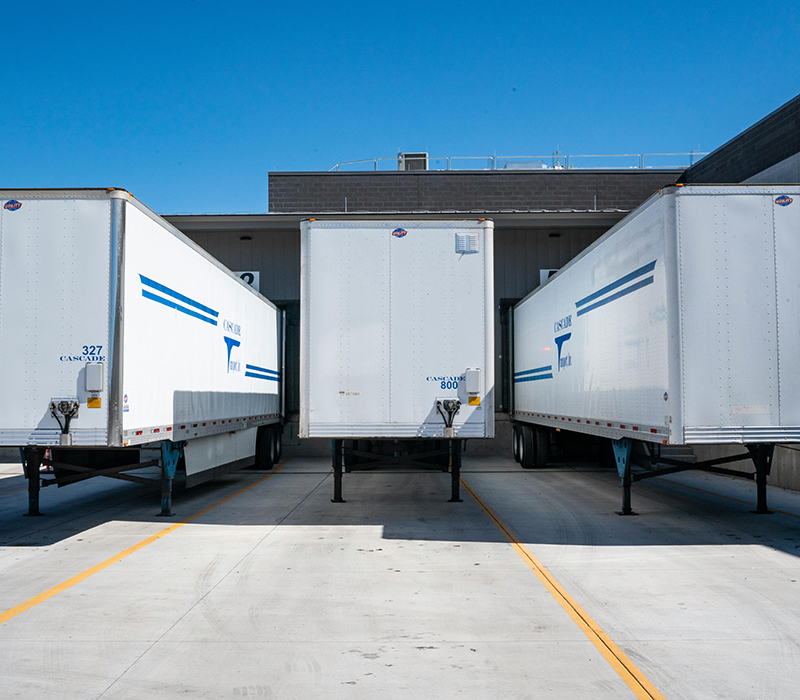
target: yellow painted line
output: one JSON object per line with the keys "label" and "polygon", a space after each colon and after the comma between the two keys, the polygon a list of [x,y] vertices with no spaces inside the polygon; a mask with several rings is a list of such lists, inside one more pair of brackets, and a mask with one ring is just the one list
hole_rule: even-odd
{"label": "yellow painted line", "polygon": [[626,684],[630,687],[636,697],[642,700],[666,700],[644,674],[607,635],[599,626],[577,603],[519,539],[499,518],[491,509],[471,488],[462,478],[461,484],[513,547],[518,554],[544,585],[551,594],[589,639]]}
{"label": "yellow painted line", "polygon": [[0,615],[0,624],[5,622],[70,588],[160,539],[248,491],[274,475],[284,467],[290,458],[287,458],[270,473],[238,491],[166,528],[100,563],[6,611]]}
{"label": "yellow painted line", "polygon": [[[758,504],[741,499],[721,494],[711,491],[661,477],[653,477],[658,480],[669,484],[681,486],[685,488],[697,491],[706,494],[729,500],[756,508]],[[773,509],[769,508],[773,512],[795,518],[800,519],[800,515],[781,510]]]}
{"label": "yellow painted line", "polygon": [[27,488],[24,488],[20,489],[3,492],[0,492],[0,496],[2,496],[16,493],[25,491],[29,490]]}

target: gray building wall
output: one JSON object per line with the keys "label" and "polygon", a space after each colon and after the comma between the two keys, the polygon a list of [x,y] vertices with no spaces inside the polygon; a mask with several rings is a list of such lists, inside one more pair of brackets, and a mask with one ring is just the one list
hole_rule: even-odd
{"label": "gray building wall", "polygon": [[549,170],[340,172],[306,173],[269,173],[269,211],[282,213],[303,212],[327,213],[332,212],[486,212],[548,210],[588,210],[607,209],[632,210],[663,186],[675,183],[681,172],[676,170]]}
{"label": "gray building wall", "polygon": [[800,152],[800,96],[797,96],[684,171],[680,179],[681,183],[740,183]]}

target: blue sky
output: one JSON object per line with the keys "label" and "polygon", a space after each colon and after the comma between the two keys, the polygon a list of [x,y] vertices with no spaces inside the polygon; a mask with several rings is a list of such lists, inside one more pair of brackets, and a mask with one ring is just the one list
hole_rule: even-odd
{"label": "blue sky", "polygon": [[0,187],[118,186],[126,188],[158,212],[266,212],[268,171],[326,170],[340,161],[395,156],[398,151],[425,151],[439,156],[512,155],[619,153],[711,151],[800,92],[800,10],[795,2],[768,8],[753,2],[654,3],[422,2],[279,3],[191,0],[128,3],[44,2],[4,10],[1,49],[4,76],[0,99]]}

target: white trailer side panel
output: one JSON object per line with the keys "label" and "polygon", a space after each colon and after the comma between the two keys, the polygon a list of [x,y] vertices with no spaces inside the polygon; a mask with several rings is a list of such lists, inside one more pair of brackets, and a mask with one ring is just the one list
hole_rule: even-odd
{"label": "white trailer side panel", "polygon": [[[345,222],[304,222],[302,232],[301,418],[300,437],[443,437],[445,424],[436,410],[436,398],[460,397],[463,406],[453,422],[457,437],[493,436],[493,335],[492,224],[488,222],[425,222],[349,221]],[[472,368],[481,370],[479,394],[470,402],[465,385],[465,371]],[[473,245],[475,252],[460,253],[456,251],[457,233],[472,238],[461,243]]]}
{"label": "white trailer side panel", "polygon": [[0,445],[58,445],[60,431],[57,421],[50,413],[50,403],[56,398],[80,400],[79,416],[72,423],[73,444],[77,446],[105,445],[107,440],[108,374],[104,372],[102,392],[91,394],[97,399],[89,409],[85,378],[87,363],[107,363],[110,344],[109,313],[112,306],[110,277],[111,203],[108,199],[25,197],[14,199],[12,194],[1,198],[0,221]]}
{"label": "white trailer side panel", "polygon": [[515,308],[514,380],[515,414],[520,419],[571,429],[604,435],[611,431],[666,436],[669,423],[670,378],[668,373],[669,315],[676,313],[667,303],[669,282],[665,264],[667,253],[663,211],[645,211],[616,232],[615,245],[592,247]]}
{"label": "white trailer side panel", "polygon": [[195,244],[165,231],[162,224],[128,202],[124,243],[124,355],[122,382],[122,424],[125,444],[136,444],[174,435],[173,439],[186,439],[230,430],[278,420],[280,408],[278,350],[279,312],[238,278],[194,250]]}
{"label": "white trailer side panel", "polygon": [[249,428],[244,430],[204,437],[199,437],[188,441],[184,450],[186,466],[187,479],[203,472],[207,472],[220,465],[235,465],[250,461],[256,450],[256,440],[258,428]]}
{"label": "white trailer side panel", "polygon": [[515,308],[515,419],[617,438],[628,437],[675,444],[712,443],[800,442],[800,356],[797,345],[800,329],[800,188],[796,186],[724,186],[670,187],[644,204]]}

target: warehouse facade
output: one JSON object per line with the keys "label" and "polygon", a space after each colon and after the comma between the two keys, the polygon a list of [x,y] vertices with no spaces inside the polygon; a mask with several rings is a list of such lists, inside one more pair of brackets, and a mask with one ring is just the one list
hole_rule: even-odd
{"label": "warehouse facade", "polygon": [[[184,233],[234,271],[258,271],[261,293],[287,311],[287,408],[292,426],[286,432],[287,443],[292,444],[299,406],[300,222],[305,219],[384,219],[392,229],[401,220],[487,218],[495,222],[495,270],[496,404],[501,426],[509,411],[511,370],[507,321],[510,308],[542,282],[550,272],[561,267],[664,185],[675,184],[681,170],[651,170],[597,171],[556,169],[529,171],[428,171],[269,173],[270,211],[265,214],[241,215],[186,215],[166,217]],[[346,274],[358,275],[358,260]]]}
{"label": "warehouse facade", "polygon": [[[299,385],[300,220],[311,218],[387,219],[388,224],[404,219],[491,218],[495,224],[496,378],[497,444],[475,447],[499,452],[508,449],[507,429],[510,392],[509,334],[506,321],[510,307],[540,284],[550,272],[564,265],[662,187],[676,184],[742,182],[766,184],[800,182],[800,95],[687,169],[566,169],[446,171],[414,170],[363,172],[269,172],[269,210],[266,214],[165,216],[171,223],[233,270],[259,272],[261,293],[287,311],[287,406],[290,422],[285,433],[286,441],[309,453],[327,453],[329,446],[308,442],[302,448],[296,438]],[[799,454],[782,448],[774,463],[772,483],[800,488]],[[357,263],[346,273],[358,275]]]}

